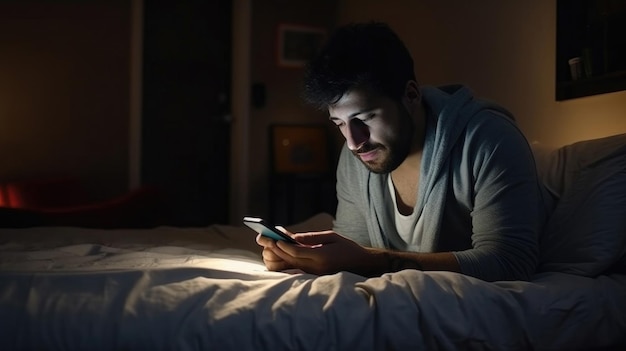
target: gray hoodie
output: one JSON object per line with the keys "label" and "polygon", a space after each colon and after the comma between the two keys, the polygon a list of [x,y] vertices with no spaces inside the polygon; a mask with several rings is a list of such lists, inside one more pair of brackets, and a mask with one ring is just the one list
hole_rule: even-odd
{"label": "gray hoodie", "polygon": [[387,185],[389,175],[371,173],[344,145],[337,169],[337,189],[338,205],[334,227],[335,231],[365,246],[403,250],[417,246],[419,252],[453,252],[459,263],[462,273],[485,280],[528,280],[535,270],[538,262],[538,235],[546,217],[532,152],[527,141],[509,112],[494,104],[474,99],[469,89],[462,86],[450,86],[440,88],[422,87],[423,102],[429,112],[421,168],[420,182],[414,211],[418,211],[415,221],[422,217],[423,231],[418,243],[405,243],[395,229],[394,204]]}

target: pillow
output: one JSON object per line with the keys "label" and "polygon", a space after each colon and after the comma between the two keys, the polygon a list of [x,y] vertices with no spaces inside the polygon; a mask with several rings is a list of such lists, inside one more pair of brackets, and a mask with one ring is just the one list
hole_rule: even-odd
{"label": "pillow", "polygon": [[626,134],[580,142],[560,148],[552,153],[549,168],[542,176],[547,188],[559,199],[548,221],[540,242],[541,256],[539,271],[555,271],[593,277],[615,268],[616,264],[624,265],[626,250]]}

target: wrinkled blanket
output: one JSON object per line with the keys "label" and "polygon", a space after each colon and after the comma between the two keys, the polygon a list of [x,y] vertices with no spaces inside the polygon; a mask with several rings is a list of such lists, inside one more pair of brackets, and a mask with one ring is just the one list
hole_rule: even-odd
{"label": "wrinkled blanket", "polygon": [[[345,272],[327,276],[266,272],[257,251],[231,245],[237,238],[254,236],[247,228],[211,227],[197,230],[179,230],[172,228],[118,232],[118,236],[105,231],[58,228],[55,237],[63,239],[62,246],[44,238],[45,228],[19,231],[39,232],[32,238],[19,240],[15,233],[5,231],[0,242],[0,344],[3,350],[47,349],[86,350],[356,350],[465,350],[469,349],[510,350],[577,350],[625,344],[626,317],[626,276],[614,274],[590,278],[560,273],[540,273],[530,282],[486,282],[451,272],[424,272],[408,270],[370,279]],[[137,244],[132,237],[145,238],[149,233],[154,244]],[[194,245],[186,239],[194,237],[203,243]]]}

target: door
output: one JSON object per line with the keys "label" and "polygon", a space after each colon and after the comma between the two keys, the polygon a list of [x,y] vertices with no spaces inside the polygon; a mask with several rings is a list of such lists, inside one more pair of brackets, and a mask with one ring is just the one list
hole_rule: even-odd
{"label": "door", "polygon": [[144,2],[144,22],[142,148],[141,172],[143,184],[155,185],[163,191],[171,210],[170,224],[178,226],[203,226],[214,223],[228,223],[230,127],[229,123],[231,46],[231,5],[229,0],[181,0],[173,1],[151,0]]}

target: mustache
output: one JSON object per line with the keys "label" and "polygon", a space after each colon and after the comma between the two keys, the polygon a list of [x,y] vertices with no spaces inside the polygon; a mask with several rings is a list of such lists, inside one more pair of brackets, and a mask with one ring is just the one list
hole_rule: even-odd
{"label": "mustache", "polygon": [[355,155],[357,155],[363,153],[369,152],[378,148],[381,145],[375,144],[366,143],[362,145],[357,149],[352,151]]}

